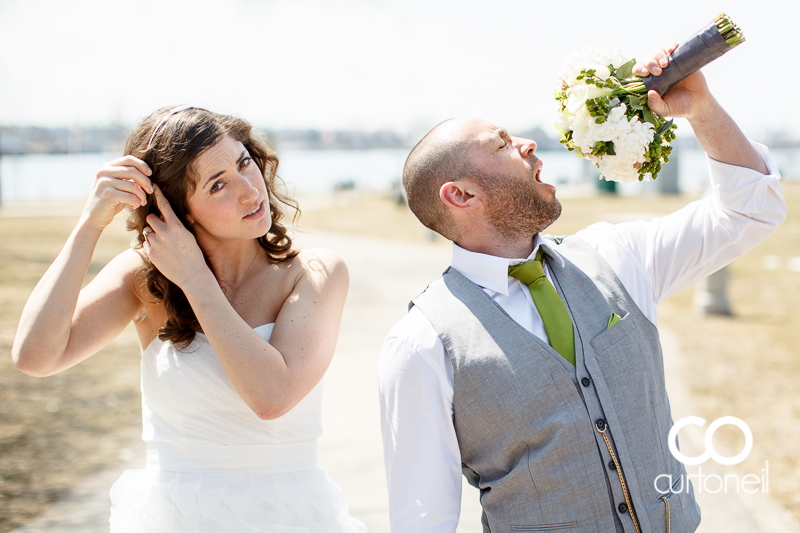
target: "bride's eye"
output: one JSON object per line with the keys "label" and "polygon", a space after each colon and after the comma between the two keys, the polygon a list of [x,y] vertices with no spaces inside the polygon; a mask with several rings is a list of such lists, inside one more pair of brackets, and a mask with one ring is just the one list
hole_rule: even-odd
{"label": "bride's eye", "polygon": [[245,157],[241,162],[240,165],[240,169],[243,169],[249,166],[252,161],[253,160],[249,157]]}
{"label": "bride's eye", "polygon": [[212,194],[221,190],[224,186],[223,182],[220,180],[221,181],[217,181],[211,186],[210,191],[211,195]]}

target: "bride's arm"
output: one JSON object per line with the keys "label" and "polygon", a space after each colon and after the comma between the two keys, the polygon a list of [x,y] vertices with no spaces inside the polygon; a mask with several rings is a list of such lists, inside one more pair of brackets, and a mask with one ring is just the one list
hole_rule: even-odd
{"label": "bride's arm", "polygon": [[233,309],[205,261],[195,239],[181,224],[158,189],[155,194],[163,219],[150,215],[147,220],[154,231],[143,248],[158,269],[183,290],[228,379],[245,402],[261,419],[272,419],[286,413],[308,394],[321,379],[330,363],[335,347],[349,282],[346,266],[336,254],[327,250],[305,251],[292,261],[300,268],[292,291],[280,310],[269,342],[264,341]]}
{"label": "bride's arm", "polygon": [[330,363],[336,344],[349,282],[348,272],[344,263],[336,254],[327,250],[304,251],[295,260],[302,269],[302,274],[280,310],[268,344],[252,330],[231,307],[222,293],[199,279],[192,283],[187,295],[224,371],[238,392],[254,412],[262,419],[273,419],[286,413],[307,395],[322,378]]}
{"label": "bride's arm", "polygon": [[141,267],[141,259],[132,252],[123,253],[107,265],[85,289],[81,290],[96,245],[103,230],[127,204],[138,208],[146,198],[143,188],[150,188],[147,166],[140,160],[127,156],[101,167],[92,193],[81,217],[62,250],[34,289],[24,308],[12,348],[12,358],[20,371],[33,376],[46,376],[65,370],[96,352],[115,337],[133,317],[140,304],[133,287],[132,278],[137,258]]}

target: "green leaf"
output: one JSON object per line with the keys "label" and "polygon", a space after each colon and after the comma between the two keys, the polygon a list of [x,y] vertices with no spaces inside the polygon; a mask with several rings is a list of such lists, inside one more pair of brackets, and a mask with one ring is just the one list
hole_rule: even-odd
{"label": "green leaf", "polygon": [[661,135],[667,131],[668,130],[669,130],[673,123],[673,120],[668,120],[670,121],[666,121],[659,127],[658,128],[655,133],[657,135]]}
{"label": "green leaf", "polygon": [[615,70],[618,79],[632,78],[633,74],[633,67],[636,63],[636,59],[632,59]]}
{"label": "green leaf", "polygon": [[612,141],[608,141],[607,143],[606,141],[606,149],[607,149],[606,153],[609,155],[616,155],[614,148],[614,145]]}
{"label": "green leaf", "polygon": [[627,102],[630,108],[641,111],[645,108],[641,103],[639,97],[635,95],[629,95],[627,98]]}
{"label": "green leaf", "polygon": [[643,115],[644,121],[655,125],[656,123],[656,119],[650,108],[645,106],[643,109]]}

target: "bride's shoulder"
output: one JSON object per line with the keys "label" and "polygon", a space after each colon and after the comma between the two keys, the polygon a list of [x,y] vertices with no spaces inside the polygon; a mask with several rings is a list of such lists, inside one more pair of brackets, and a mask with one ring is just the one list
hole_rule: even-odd
{"label": "bride's shoulder", "polygon": [[104,275],[113,277],[122,281],[129,281],[137,279],[142,276],[147,267],[143,257],[136,251],[129,249],[122,252],[109,261],[103,269]]}
{"label": "bride's shoulder", "polygon": [[130,288],[143,303],[152,300],[146,285],[146,279],[149,268],[141,250],[128,249],[118,255],[109,263],[109,267],[113,267],[124,284]]}
{"label": "bride's shoulder", "polygon": [[320,282],[329,283],[343,283],[347,285],[349,281],[349,276],[346,265],[342,258],[335,252],[325,248],[318,247],[301,250],[293,260],[299,268],[299,275],[310,278],[316,284]]}
{"label": "bride's shoulder", "polygon": [[108,262],[95,277],[92,283],[98,294],[113,294],[115,298],[124,297],[136,298],[143,303],[149,299],[146,285],[147,265],[140,252],[130,249],[120,253]]}

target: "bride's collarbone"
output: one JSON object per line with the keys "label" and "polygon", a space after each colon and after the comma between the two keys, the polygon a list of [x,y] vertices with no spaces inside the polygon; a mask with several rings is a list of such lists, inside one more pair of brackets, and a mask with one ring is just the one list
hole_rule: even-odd
{"label": "bride's collarbone", "polygon": [[[285,268],[285,265],[272,263],[264,265],[250,275],[253,279],[245,280],[235,300],[231,302],[234,292],[220,283],[220,287],[234,310],[252,328],[275,322],[282,306],[291,294],[297,281],[299,268]],[[163,302],[158,300],[145,289],[139,294],[142,307],[136,315],[134,321],[142,348],[148,346],[158,335],[160,330],[166,325],[168,316]]]}
{"label": "bride's collarbone", "polygon": [[296,284],[296,269],[288,268],[286,264],[270,261],[262,264],[250,274],[238,288],[221,285],[226,297],[231,305],[244,320],[253,327],[273,322],[284,303],[290,296]]}

